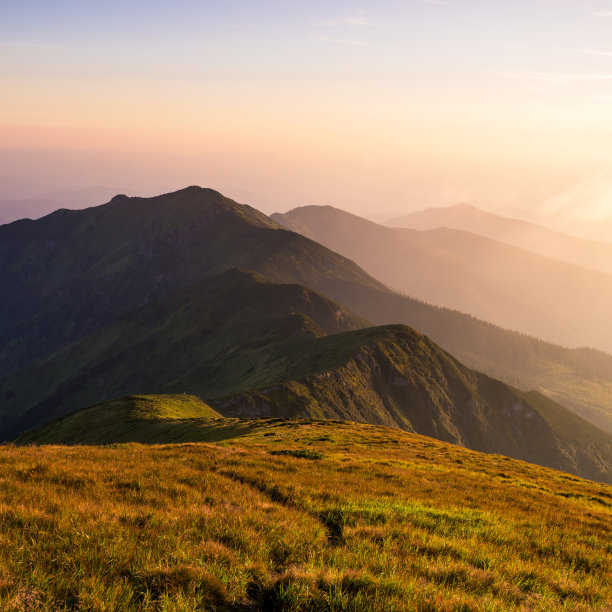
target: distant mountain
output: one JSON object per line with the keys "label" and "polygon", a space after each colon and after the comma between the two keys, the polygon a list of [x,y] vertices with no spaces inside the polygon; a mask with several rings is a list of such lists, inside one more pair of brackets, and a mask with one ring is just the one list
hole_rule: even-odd
{"label": "distant mountain", "polygon": [[[562,342],[570,338],[576,343],[612,347],[612,335],[606,322],[612,305],[612,276],[570,265],[476,235],[447,229],[421,231],[387,228],[332,207],[307,206],[282,214],[275,214],[271,217],[288,228],[299,232],[352,259],[367,271],[387,284],[421,299],[456,308],[493,321],[501,325]],[[345,297],[344,303],[376,323],[404,321],[422,331],[469,365],[523,388],[537,388],[612,432],[612,357],[598,352],[581,349],[570,351],[498,329],[462,315],[405,301],[378,300],[376,305],[366,306],[362,295],[360,305]]]}
{"label": "distant mountain", "polygon": [[330,207],[309,206],[296,209],[282,215],[272,215],[275,220],[352,259],[365,270],[397,290],[430,303],[463,311],[498,325],[566,346],[590,346],[612,353],[612,331],[607,325],[612,307],[612,275],[598,272],[562,262],[463,231],[444,229],[422,231],[386,228],[346,212]]}
{"label": "distant mountain", "polygon": [[385,225],[392,227],[401,227],[422,230],[445,228],[462,230],[477,234],[563,261],[612,274],[612,243],[589,240],[551,230],[541,226],[521,220],[502,216],[487,212],[468,204],[458,204],[447,207],[430,208],[389,220]]}

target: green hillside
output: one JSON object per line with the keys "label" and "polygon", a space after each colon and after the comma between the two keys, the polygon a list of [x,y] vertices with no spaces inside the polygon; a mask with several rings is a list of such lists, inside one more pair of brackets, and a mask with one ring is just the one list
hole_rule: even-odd
{"label": "green hillside", "polygon": [[106,444],[122,442],[167,443],[189,440],[208,440],[211,436],[206,428],[207,435],[200,439],[193,430],[200,425],[208,426],[211,420],[218,421],[223,418],[220,414],[195,396],[183,394],[177,395],[143,395],[129,396],[95,405],[60,418],[32,432],[20,436],[19,443],[50,443],[73,444]]}
{"label": "green hillside", "polygon": [[[11,378],[1,392],[12,400],[3,416],[5,432],[14,434],[104,398],[103,394],[168,393],[189,392],[200,397],[226,417],[297,417],[339,419],[393,426],[487,452],[496,452],[603,481],[612,480],[612,437],[540,394],[522,392],[465,367],[426,337],[405,326],[377,327],[324,335],[319,324],[332,308],[334,326],[338,320],[354,328],[359,321],[350,318],[336,319],[338,306],[297,286],[275,285],[247,273],[231,272],[218,277],[209,287],[217,301],[208,310],[201,291],[182,292],[127,316]],[[296,297],[307,298],[312,319],[303,313],[285,314],[297,305]],[[236,288],[252,296],[251,302],[234,300]],[[293,297],[281,309],[283,294]]]}
{"label": "green hillside", "polygon": [[[93,403],[130,394],[171,393],[189,392],[204,397],[216,397],[286,380],[295,374],[295,365],[304,349],[320,336],[361,328],[369,324],[335,303],[299,285],[278,285],[252,273],[230,270],[216,277],[182,290],[126,315],[60,350],[9,376],[0,382],[0,397],[5,398],[0,407],[0,433],[6,438],[56,417]],[[320,367],[315,356],[303,370],[310,373]]]}
{"label": "green hillside", "polygon": [[[607,610],[612,604],[608,578],[612,569],[612,487],[496,455],[487,455],[394,429],[338,422],[267,419],[234,423],[241,428],[216,439],[220,442],[157,445],[119,444],[104,447],[0,446],[0,608],[4,610],[243,610],[461,610]],[[218,436],[219,420],[207,420],[199,426]]]}

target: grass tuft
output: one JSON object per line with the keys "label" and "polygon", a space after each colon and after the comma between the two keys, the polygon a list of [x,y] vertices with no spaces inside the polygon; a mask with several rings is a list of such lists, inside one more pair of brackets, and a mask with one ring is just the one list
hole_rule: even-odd
{"label": "grass tuft", "polygon": [[274,450],[270,451],[270,455],[282,455],[308,459],[314,460],[318,460],[323,459],[324,455],[320,452],[307,449],[303,449],[291,450],[283,449],[285,450]]}

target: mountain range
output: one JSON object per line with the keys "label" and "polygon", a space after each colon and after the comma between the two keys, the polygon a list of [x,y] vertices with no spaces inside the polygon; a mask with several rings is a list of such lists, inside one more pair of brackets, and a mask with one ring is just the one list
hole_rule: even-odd
{"label": "mountain range", "polygon": [[335,418],[395,426],[489,452],[501,453],[602,480],[609,480],[612,463],[612,437],[541,394],[524,392],[465,367],[421,333],[402,325],[373,327],[371,323],[410,322],[411,313],[419,310],[431,320],[457,326],[477,320],[397,295],[346,258],[297,233],[285,229],[258,211],[230,200],[212,190],[193,187],[154,198],[115,197],[106,205],[79,211],[62,210],[36,221],[19,221],[0,227],[0,290],[9,297],[0,306],[2,435],[6,438],[87,405],[122,395],[193,392],[224,416],[277,416]]}
{"label": "mountain range", "polygon": [[259,272],[274,281],[302,283],[323,292],[331,285],[350,289],[351,285],[382,291],[384,287],[351,262],[292,232],[278,231],[280,226],[255,209],[231,201],[214,191],[193,187],[175,193],[153,198],[114,197],[108,204],[83,210],[59,210],[39,220],[21,220],[0,227],[0,292],[7,297],[0,305],[0,376],[58,348],[129,311],[154,301],[173,291],[231,268],[243,268]]}
{"label": "mountain range", "polygon": [[456,309],[501,326],[566,346],[589,346],[612,353],[612,331],[606,326],[612,307],[612,275],[570,264],[481,236],[458,230],[443,228],[422,231],[386,228],[346,212],[330,207],[304,207],[271,217],[288,228],[299,232],[353,260],[365,270],[394,289],[432,304]]}
{"label": "mountain range", "polygon": [[612,274],[612,243],[585,239],[548,229],[536,224],[487,212],[469,204],[462,203],[447,207],[439,207],[429,208],[391,219],[384,224],[390,227],[409,228],[419,230],[429,230],[443,228],[462,230],[483,236],[565,262]]}

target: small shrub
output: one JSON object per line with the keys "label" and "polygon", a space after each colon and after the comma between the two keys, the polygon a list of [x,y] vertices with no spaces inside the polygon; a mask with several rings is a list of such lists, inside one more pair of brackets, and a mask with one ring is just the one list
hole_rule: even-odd
{"label": "small shrub", "polygon": [[320,452],[306,449],[300,449],[298,450],[276,450],[270,451],[270,455],[283,455],[313,460],[318,460],[323,459],[324,455]]}

